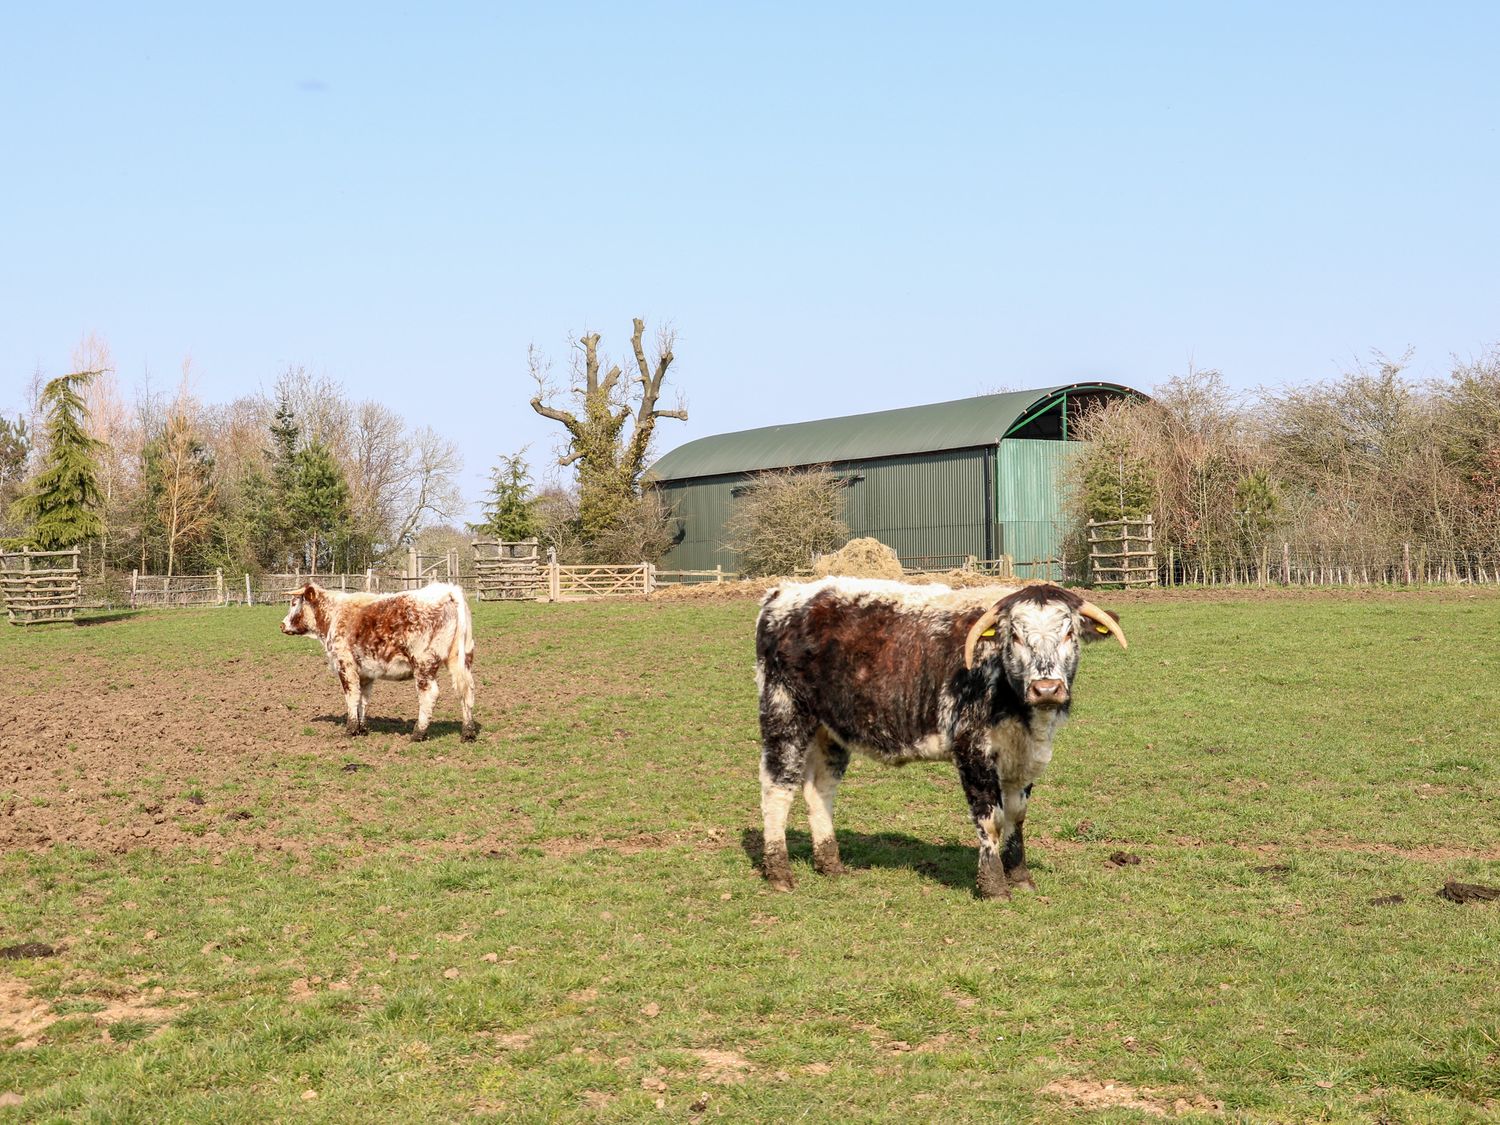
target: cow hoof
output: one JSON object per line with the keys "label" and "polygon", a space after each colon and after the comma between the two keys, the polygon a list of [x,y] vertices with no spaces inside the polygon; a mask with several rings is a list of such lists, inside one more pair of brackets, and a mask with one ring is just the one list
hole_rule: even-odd
{"label": "cow hoof", "polygon": [[461,742],[473,742],[477,739],[478,729],[477,724],[468,724],[461,731]]}
{"label": "cow hoof", "polygon": [[409,740],[415,744],[426,740],[427,734],[425,730],[413,730]]}
{"label": "cow hoof", "polygon": [[1009,899],[1011,895],[1011,888],[1009,882],[999,873],[981,869],[979,874],[976,891],[979,897],[985,899]]}
{"label": "cow hoof", "polygon": [[789,876],[780,877],[772,876],[768,876],[767,879],[769,885],[773,891],[782,892],[791,892],[795,887],[795,881]]}
{"label": "cow hoof", "polygon": [[1027,870],[1023,868],[1009,873],[1010,884],[1013,889],[1028,892],[1036,892],[1036,886],[1033,879]]}
{"label": "cow hoof", "polygon": [[361,732],[358,727],[350,726],[346,726],[345,731],[346,737],[351,738],[357,737]]}

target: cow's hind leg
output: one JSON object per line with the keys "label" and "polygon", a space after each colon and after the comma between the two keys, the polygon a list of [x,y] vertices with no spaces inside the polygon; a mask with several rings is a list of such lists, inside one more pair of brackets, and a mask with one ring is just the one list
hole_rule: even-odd
{"label": "cow's hind leg", "polygon": [[786,823],[797,790],[804,780],[810,743],[816,723],[798,713],[784,689],[774,687],[762,692],[761,711],[762,751],[760,773],[765,877],[774,889],[791,890],[794,885],[786,840]]}
{"label": "cow's hind leg", "polygon": [[352,738],[361,733],[363,710],[363,687],[357,667],[351,662],[340,660],[335,666],[336,671],[344,697],[346,712],[346,735]]}
{"label": "cow's hind leg", "polygon": [[368,705],[375,681],[371,678],[361,678],[359,686],[359,697],[356,735],[368,735],[367,717]]}
{"label": "cow's hind leg", "polygon": [[813,848],[814,869],[821,875],[839,875],[847,873],[841,862],[833,824],[833,813],[836,790],[848,766],[849,751],[832,741],[824,728],[813,737],[809,749],[803,786],[804,797],[807,803]]}
{"label": "cow's hind leg", "polygon": [[469,664],[472,658],[472,653],[460,653],[449,659],[449,669],[453,688],[461,703],[462,717],[461,740],[465,742],[473,742],[477,736],[478,727],[473,717],[474,699],[473,675]]}
{"label": "cow's hind leg", "polygon": [[425,667],[417,671],[415,678],[418,694],[419,709],[417,719],[411,737],[412,742],[420,742],[425,740],[433,709],[439,694],[436,667]]}

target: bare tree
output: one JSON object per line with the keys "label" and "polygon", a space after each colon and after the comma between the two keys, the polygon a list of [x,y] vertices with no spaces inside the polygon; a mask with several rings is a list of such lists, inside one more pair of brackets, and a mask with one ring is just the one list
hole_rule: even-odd
{"label": "bare tree", "polygon": [[132,450],[137,444],[134,424],[129,410],[120,395],[113,360],[108,344],[90,332],[72,352],[73,369],[99,372],[85,387],[84,396],[88,408],[88,434],[100,443],[96,456],[100,494],[100,516],[102,527],[100,538],[99,570],[102,577],[113,549],[117,549],[128,522],[134,480]]}
{"label": "bare tree", "polygon": [[210,526],[216,494],[211,459],[195,424],[196,406],[188,390],[189,364],[185,362],[183,383],[166,419],[159,441],[157,460],[160,474],[157,510],[166,543],[166,576],[171,577],[181,551],[204,538]]}
{"label": "bare tree", "polygon": [[[658,405],[667,372],[674,359],[675,332],[668,327],[659,332],[653,360],[648,359],[643,341],[645,326],[642,318],[633,319],[632,348],[636,370],[633,379],[622,382],[623,369],[598,355],[599,333],[586,334],[577,341],[570,392],[578,404],[576,412],[553,405],[557,390],[550,382],[547,362],[532,347],[528,367],[539,388],[530,403],[538,414],[561,424],[569,437],[558,464],[564,467],[577,465],[579,489],[579,520],[586,541],[600,542],[619,521],[632,500],[640,495],[640,482],[657,422],[663,418],[688,419],[685,408],[660,409]],[[628,438],[625,433],[626,423],[632,423]]]}
{"label": "bare tree", "polygon": [[405,460],[390,487],[389,495],[396,520],[385,541],[388,549],[393,549],[407,542],[430,516],[444,521],[455,515],[462,500],[455,481],[462,467],[462,458],[456,446],[430,428],[422,427],[414,432],[407,444]]}

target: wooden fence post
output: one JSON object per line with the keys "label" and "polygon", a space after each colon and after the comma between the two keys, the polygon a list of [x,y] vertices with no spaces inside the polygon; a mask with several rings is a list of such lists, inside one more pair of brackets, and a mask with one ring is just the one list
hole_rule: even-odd
{"label": "wooden fence post", "polygon": [[715,573],[715,584],[720,586],[723,582],[723,572],[722,563],[716,564]]}
{"label": "wooden fence post", "polygon": [[1403,565],[1405,584],[1409,586],[1412,585],[1412,573],[1410,543],[1403,543]]}
{"label": "wooden fence post", "polygon": [[561,577],[560,568],[557,559],[555,548],[549,548],[548,556],[548,578],[549,600],[555,602],[560,600],[561,594]]}
{"label": "wooden fence post", "polygon": [[365,592],[371,592],[373,581],[373,567],[366,569],[365,576]]}
{"label": "wooden fence post", "polygon": [[250,576],[247,571],[244,576],[246,600],[245,604],[251,607],[254,603]]}
{"label": "wooden fence post", "polygon": [[134,609],[136,607],[138,580],[138,570],[133,568],[131,578],[130,608]]}
{"label": "wooden fence post", "polygon": [[223,577],[222,568],[216,568],[216,587],[217,603],[221,606],[227,605],[227,601],[225,587]]}
{"label": "wooden fence post", "polygon": [[1283,568],[1283,585],[1288,585],[1291,581],[1291,569],[1289,547],[1289,543],[1284,542],[1282,554]]}

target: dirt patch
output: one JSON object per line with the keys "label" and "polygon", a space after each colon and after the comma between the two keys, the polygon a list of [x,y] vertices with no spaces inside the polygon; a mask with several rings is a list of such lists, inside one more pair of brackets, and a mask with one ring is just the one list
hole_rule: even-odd
{"label": "dirt patch", "polygon": [[1139,865],[1143,862],[1140,856],[1126,851],[1115,851],[1108,856],[1108,863],[1118,867]]}
{"label": "dirt patch", "polygon": [[1454,903],[1483,902],[1500,900],[1500,888],[1476,884],[1466,884],[1449,879],[1437,893],[1438,897]]}
{"label": "dirt patch", "polygon": [[699,1049],[688,1052],[700,1061],[701,1067],[699,1076],[700,1080],[718,1085],[737,1085],[744,1082],[754,1068],[752,1063],[736,1052],[716,1049]]}
{"label": "dirt patch", "polygon": [[733,580],[720,583],[710,582],[673,584],[660,587],[648,596],[651,602],[758,600],[771,588],[789,581],[802,581],[806,579],[789,579],[781,577],[766,577],[762,578]]}
{"label": "dirt patch", "polygon": [[[314,847],[360,839],[366,852],[406,846],[390,828],[383,777],[412,765],[409,735],[416,708],[415,694],[406,684],[382,684],[374,692],[370,736],[353,743],[342,735],[343,710],[338,688],[317,646],[289,640],[287,652],[262,653],[259,636],[248,636],[245,650],[198,662],[172,659],[170,651],[142,651],[107,660],[82,653],[69,655],[66,679],[52,666],[10,668],[0,696],[0,849],[45,851],[62,844],[105,853],[184,850],[216,857],[243,852],[304,854]],[[539,722],[610,694],[651,692],[620,669],[594,667],[589,676],[517,675],[496,659],[491,668],[476,666],[480,742],[469,747],[457,744],[457,705],[446,683],[434,718],[435,733],[453,736],[429,745],[425,755],[460,776],[490,769],[510,758],[514,741],[533,735]],[[501,807],[487,823],[484,838],[507,842],[531,833],[520,810]],[[512,648],[547,644],[551,635],[541,628],[507,635]],[[470,851],[478,834],[419,845],[437,850]],[[436,816],[453,816],[446,792],[432,796]]]}
{"label": "dirt patch", "polygon": [[1376,897],[1369,900],[1370,905],[1374,906],[1397,905],[1405,902],[1405,896],[1399,893],[1395,893]]}
{"label": "dirt patch", "polygon": [[108,1041],[110,1027],[123,1021],[159,1025],[167,1024],[176,1014],[173,1010],[156,1006],[167,994],[161,988],[147,994],[85,996],[78,998],[92,1001],[93,1010],[74,1013],[57,1013],[48,1001],[30,997],[27,985],[21,981],[0,977],[0,1047],[9,1043],[15,1050],[32,1049],[42,1042],[49,1027],[63,1019],[92,1021],[100,1030],[101,1037]]}
{"label": "dirt patch", "polygon": [[842,549],[816,559],[813,570],[814,577],[841,576],[900,580],[905,574],[896,551],[872,537],[851,539]]}
{"label": "dirt patch", "polygon": [[0,1043],[15,1039],[20,1041],[18,1047],[35,1046],[42,1031],[59,1017],[52,1014],[51,1007],[47,1002],[30,998],[28,988],[21,982],[0,978]]}
{"label": "dirt patch", "polygon": [[1093,1079],[1063,1078],[1055,1080],[1042,1088],[1040,1093],[1056,1098],[1075,1108],[1094,1111],[1115,1108],[1128,1108],[1154,1116],[1164,1117],[1168,1115],[1167,1105],[1151,1097],[1148,1093],[1122,1083],[1102,1082]]}
{"label": "dirt patch", "polygon": [[1156,1117],[1180,1116],[1189,1113],[1203,1113],[1218,1114],[1223,1112],[1223,1103],[1200,1094],[1175,1097],[1169,1102],[1160,1092],[1145,1088],[1135,1088],[1123,1083],[1106,1082],[1085,1078],[1060,1078],[1041,1088],[1040,1093],[1060,1100],[1072,1108],[1095,1112],[1118,1108],[1132,1109],[1147,1116]]}
{"label": "dirt patch", "polygon": [[1292,869],[1290,865],[1282,862],[1257,866],[1252,869],[1255,873],[1277,878],[1283,877],[1289,874]]}

